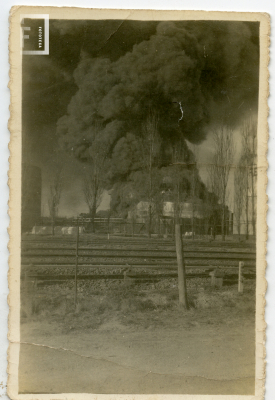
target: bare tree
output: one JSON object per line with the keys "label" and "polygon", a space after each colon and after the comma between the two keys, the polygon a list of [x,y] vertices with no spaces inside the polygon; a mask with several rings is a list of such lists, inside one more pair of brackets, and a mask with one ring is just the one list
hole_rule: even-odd
{"label": "bare tree", "polygon": [[242,129],[242,164],[246,174],[245,181],[245,201],[244,205],[245,209],[246,227],[246,237],[248,240],[249,232],[249,198],[251,198],[251,212],[252,228],[253,234],[255,237],[256,229],[255,204],[255,182],[254,182],[256,174],[255,167],[256,152],[257,132],[257,127],[256,122],[251,117],[244,122]]}
{"label": "bare tree", "polygon": [[96,214],[97,209],[101,202],[104,189],[104,181],[105,171],[107,156],[107,147],[105,143],[101,140],[100,136],[101,126],[99,123],[95,123],[92,128],[92,140],[88,149],[87,161],[86,170],[84,174],[83,181],[83,191],[85,200],[89,210],[90,217],[92,221],[92,230],[94,233],[94,221]]}
{"label": "bare tree", "polygon": [[198,165],[199,155],[199,149],[197,145],[189,143],[189,147],[193,154],[192,172],[191,187],[191,191],[192,211],[192,238],[194,241],[195,229],[195,220],[194,216],[195,212],[195,202],[196,194],[199,182],[199,176],[196,168],[199,164]]}
{"label": "bare tree", "polygon": [[218,198],[222,208],[222,219],[221,223],[222,233],[222,240],[225,240],[225,217],[227,193],[227,188],[230,170],[233,159],[234,151],[233,133],[231,128],[225,126],[221,126],[218,130],[218,128],[213,131],[214,151],[213,159],[208,169],[210,185],[210,189]]}
{"label": "bare tree", "polygon": [[[163,206],[164,208],[163,199],[163,193],[161,189],[159,183],[158,186],[157,190],[155,191],[154,200],[154,211],[156,215],[157,219],[157,225],[158,223],[157,230],[159,237],[161,234],[161,222],[163,219]],[[159,173],[158,179],[158,183],[162,182],[161,181],[161,178]]]}
{"label": "bare tree", "polygon": [[148,191],[147,196],[149,201],[148,214],[148,236],[151,237],[152,222],[152,218],[155,211],[158,207],[154,204],[154,200],[156,201],[158,197],[157,195],[158,191],[158,175],[159,175],[156,171],[157,169],[155,164],[160,150],[160,138],[158,132],[158,116],[156,112],[150,111],[148,116],[143,126],[143,136],[142,140],[143,154],[143,159],[144,167],[147,172],[148,176]]}
{"label": "bare tree", "polygon": [[169,193],[169,197],[173,203],[174,215],[173,221],[175,225],[180,223],[180,218],[181,218],[183,209],[182,208],[184,202],[187,198],[190,193],[190,190],[192,175],[190,175],[190,168],[193,168],[194,164],[190,158],[190,153],[187,145],[185,139],[180,135],[178,139],[171,148],[171,164],[163,169],[164,174],[166,179],[166,192]]}
{"label": "bare tree", "polygon": [[234,172],[234,212],[237,228],[239,239],[240,241],[241,227],[241,220],[243,212],[245,206],[245,202],[246,182],[246,170],[243,165],[241,160],[240,160]]}
{"label": "bare tree", "polygon": [[92,222],[93,232],[94,230],[94,220],[96,213],[96,211],[100,204],[102,199],[102,197],[104,190],[97,176],[95,176],[92,174],[86,173],[86,174],[83,179],[83,191],[86,203],[89,209],[89,213],[91,220],[92,218]]}
{"label": "bare tree", "polygon": [[[211,240],[216,238],[215,237],[219,220],[219,210],[216,195],[211,191],[206,191],[204,198],[202,209],[201,208],[204,218],[206,231],[205,234],[211,233]],[[210,188],[212,184],[208,183],[208,187]]]}
{"label": "bare tree", "polygon": [[55,173],[50,184],[50,189],[48,199],[48,206],[52,224],[52,235],[54,235],[55,226],[56,218],[58,215],[58,209],[60,201],[62,189],[62,181],[61,168],[57,168]]}

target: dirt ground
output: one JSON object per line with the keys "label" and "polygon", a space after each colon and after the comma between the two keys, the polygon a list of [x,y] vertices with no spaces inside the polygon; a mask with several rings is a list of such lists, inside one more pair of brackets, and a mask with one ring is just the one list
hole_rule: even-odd
{"label": "dirt ground", "polygon": [[179,310],[177,304],[177,289],[174,280],[169,280],[158,285],[145,285],[141,288],[109,288],[104,291],[79,285],[79,303],[75,311],[73,307],[72,288],[68,285],[60,286],[58,292],[55,286],[40,289],[37,294],[26,294],[22,297],[21,340],[19,375],[20,393],[81,393],[162,394],[238,394],[243,395],[254,394],[254,372],[255,368],[254,341],[254,319],[255,289],[252,283],[247,282],[244,295],[238,294],[236,285],[214,289],[204,282],[188,283],[190,310]]}

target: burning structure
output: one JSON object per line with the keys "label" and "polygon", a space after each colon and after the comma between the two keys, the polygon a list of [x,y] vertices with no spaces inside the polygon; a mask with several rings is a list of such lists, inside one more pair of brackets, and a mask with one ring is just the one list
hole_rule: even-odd
{"label": "burning structure", "polygon": [[[123,211],[126,217],[131,205],[149,198],[149,209],[162,191],[163,178],[169,176],[172,197],[171,201],[181,203],[186,201],[186,194],[191,189],[193,176],[199,175],[196,168],[181,168],[177,164],[187,164],[193,161],[193,156],[186,143],[198,144],[204,141],[211,127],[227,126],[236,127],[249,112],[257,109],[258,94],[258,28],[255,24],[242,22],[209,22],[176,21],[174,22],[152,22],[151,33],[147,38],[132,44],[124,54],[91,54],[82,52],[80,61],[73,75],[78,89],[70,102],[65,115],[57,121],[57,130],[62,146],[77,158],[90,166],[90,173],[95,186],[94,192],[100,193],[101,189],[112,189],[111,209],[119,216]],[[123,23],[125,31],[134,29],[135,21]],[[90,209],[95,209],[97,199],[95,195]]]}
{"label": "burning structure", "polygon": [[[196,199],[193,204],[192,200],[180,203],[179,220],[183,227],[183,232],[187,234],[193,232],[197,235],[220,235],[222,231],[221,227],[222,221],[222,207],[217,204],[215,208],[210,209],[201,199]],[[171,233],[173,233],[175,221],[175,216],[176,212],[174,203],[170,201],[166,201],[161,204],[161,213],[157,214],[155,211],[152,218],[152,230],[156,233],[160,233],[157,231],[167,231],[168,227]],[[132,210],[128,212],[128,222],[133,221],[138,224],[148,224],[150,206],[148,201],[140,201]],[[233,214],[226,206],[225,231],[226,235],[231,235],[233,232]]]}

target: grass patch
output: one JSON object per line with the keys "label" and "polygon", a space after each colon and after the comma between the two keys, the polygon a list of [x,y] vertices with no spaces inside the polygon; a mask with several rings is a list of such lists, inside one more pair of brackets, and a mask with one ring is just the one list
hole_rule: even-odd
{"label": "grass patch", "polygon": [[67,293],[59,294],[58,290],[49,292],[47,290],[30,293],[21,293],[21,323],[31,320],[45,320],[57,322],[65,332],[82,329],[98,329],[102,326],[111,326],[110,321],[118,321],[122,326],[149,328],[158,326],[175,327],[184,324],[188,326],[197,320],[199,324],[222,323],[232,319],[255,315],[255,289],[251,287],[243,294],[238,294],[236,285],[231,287],[214,288],[208,286],[198,288],[188,289],[188,296],[189,310],[179,311],[178,304],[178,288],[165,289],[161,288],[142,289],[135,287],[122,287],[118,289],[112,289],[101,291],[88,291],[79,293],[77,306],[74,305],[73,289],[69,289]]}

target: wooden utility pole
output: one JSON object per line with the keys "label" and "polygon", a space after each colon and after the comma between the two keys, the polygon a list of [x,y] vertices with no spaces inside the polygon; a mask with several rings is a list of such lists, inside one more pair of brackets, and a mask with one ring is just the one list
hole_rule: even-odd
{"label": "wooden utility pole", "polygon": [[152,138],[150,135],[150,140],[149,165],[149,194],[149,214],[148,231],[148,237],[151,238],[151,234],[152,216]]}
{"label": "wooden utility pole", "polygon": [[110,217],[108,214],[107,225],[107,231],[108,241],[110,238]]}
{"label": "wooden utility pole", "polygon": [[243,282],[242,269],[244,265],[244,263],[243,262],[239,262],[239,266],[238,281],[238,291],[239,293],[243,293]]}
{"label": "wooden utility pole", "polygon": [[246,165],[246,240],[248,240],[249,236],[249,212],[248,208],[249,206],[249,196],[248,192],[249,182],[249,175],[248,168]]}
{"label": "wooden utility pole", "polygon": [[254,195],[255,195],[254,188],[254,161],[256,153],[255,150],[255,135],[253,131],[252,134],[252,157],[251,176],[251,182],[252,208],[252,226],[254,239],[256,235],[255,216],[255,207],[254,200],[255,202]]}
{"label": "wooden utility pole", "polygon": [[[254,195],[254,164],[252,164],[251,171],[251,188],[252,206],[252,221],[253,237],[257,236],[256,235],[255,222],[255,212]],[[254,163],[254,160],[253,161]]]}
{"label": "wooden utility pole", "polygon": [[77,304],[77,282],[78,264],[78,256],[79,238],[79,222],[77,219],[77,228],[76,245],[76,256],[75,273],[75,304],[75,308]]}
{"label": "wooden utility pole", "polygon": [[195,162],[193,165],[192,178],[192,240],[194,240],[194,210],[195,194],[195,164],[196,166]]}
{"label": "wooden utility pole", "polygon": [[182,308],[188,309],[187,291],[186,284],[186,277],[185,266],[183,250],[182,235],[182,226],[178,223],[177,222],[175,226],[176,248],[177,257],[178,269],[178,277],[179,299],[179,307]]}
{"label": "wooden utility pole", "polygon": [[134,237],[135,231],[135,218],[133,214],[132,219],[132,237]]}

